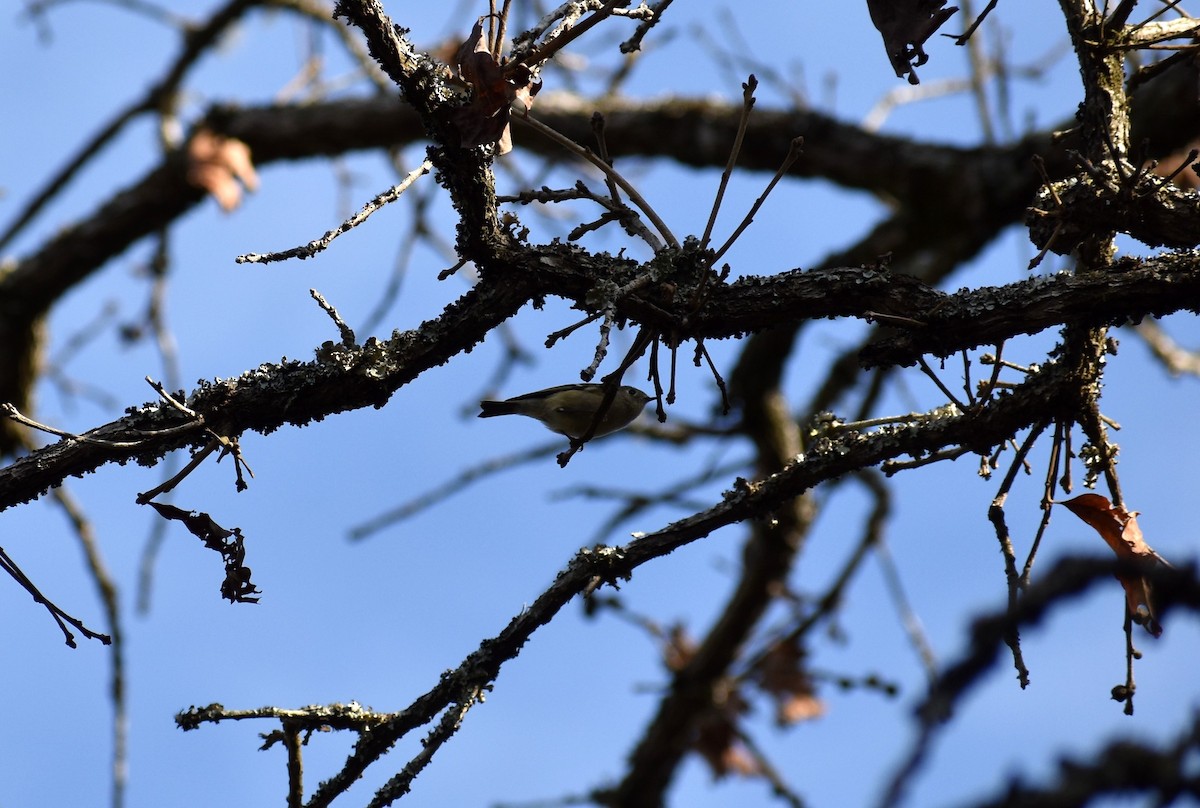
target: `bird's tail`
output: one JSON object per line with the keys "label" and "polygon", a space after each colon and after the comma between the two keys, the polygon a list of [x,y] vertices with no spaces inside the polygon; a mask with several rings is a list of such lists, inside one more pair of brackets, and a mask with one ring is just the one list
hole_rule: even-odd
{"label": "bird's tail", "polygon": [[485,400],[480,402],[481,410],[477,417],[484,418],[518,413],[516,405],[510,402]]}

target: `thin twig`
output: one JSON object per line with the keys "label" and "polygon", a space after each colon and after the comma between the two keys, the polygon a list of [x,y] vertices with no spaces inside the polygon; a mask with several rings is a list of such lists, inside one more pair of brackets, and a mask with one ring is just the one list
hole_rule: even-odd
{"label": "thin twig", "polygon": [[67,439],[115,449],[125,449],[136,448],[152,438],[161,438],[195,429],[199,424],[190,423],[158,430],[139,432],[139,439],[131,441],[113,441],[91,437],[88,433],[75,434],[40,423],[22,414],[10,403],[2,403],[0,407],[0,412],[15,421],[31,428]]}
{"label": "thin twig", "polygon": [[[983,401],[990,401],[997,384],[999,375],[1003,367],[1002,352],[1005,343],[1001,342],[996,345],[996,353],[991,357],[992,371],[991,376],[986,384],[981,386],[979,390],[979,396]],[[981,364],[987,364],[987,354],[981,358]]]}
{"label": "thin twig", "polygon": [[964,32],[955,39],[955,45],[962,46],[968,42],[990,12],[994,9],[999,0],[989,0],[988,4],[980,14]]}
{"label": "thin twig", "polygon": [[942,382],[927,363],[923,356],[917,357],[917,361],[920,368],[935,384],[938,388],[947,398],[951,402],[964,411],[967,409]]}
{"label": "thin twig", "polygon": [[762,194],[757,199],[741,223],[725,243],[716,253],[712,259],[711,264],[715,265],[728,250],[745,229],[752,223],[754,216],[759,210],[769,194],[798,158],[801,152],[804,141],[802,137],[795,137],[790,144],[788,154]]}
{"label": "thin twig", "polygon": [[[697,342],[697,364],[699,364],[698,360],[702,357],[705,361],[717,385],[722,397],[722,414],[727,415],[730,411],[732,406],[725,381],[716,366],[711,356],[702,340]],[[674,385],[674,364],[672,364],[672,390]]]}
{"label": "thin twig", "polygon": [[580,374],[581,381],[590,382],[598,371],[600,365],[606,357],[612,329],[615,324],[615,312],[611,306],[606,306],[603,315],[603,319],[599,327],[599,338],[594,353],[592,362]]}
{"label": "thin twig", "polygon": [[[1015,552],[1005,516],[1004,504],[1010,492],[1018,471],[1022,467],[1029,452],[1049,423],[1042,422],[1033,425],[1029,434],[1017,450],[1006,474],[988,510],[988,519],[993,524],[1001,549],[1004,562],[1009,614],[1015,614],[1018,605],[1022,582],[1017,572]],[[1018,628],[1014,625],[1007,630],[1004,639],[1012,654],[1020,685],[1023,689],[1029,685],[1030,674],[1023,658]]]}
{"label": "thin twig", "polygon": [[87,639],[98,639],[105,645],[112,644],[111,636],[89,630],[80,620],[71,616],[45,597],[6,552],[1,546],[0,548],[0,570],[8,574],[33,597],[36,602],[44,606],[59,626],[64,635],[66,643],[70,648],[77,648],[73,633],[68,629],[68,624],[83,634]]}
{"label": "thin twig", "polygon": [[550,348],[558,341],[566,337],[583,326],[588,324],[604,316],[604,312],[602,311],[588,315],[577,322],[563,328],[548,335],[545,342],[545,347]]}
{"label": "thin twig", "polygon": [[1131,36],[1145,26],[1149,24],[1177,6],[1182,0],[1170,0],[1160,8],[1149,15],[1146,19],[1130,28],[1124,35]]}
{"label": "thin twig", "polygon": [[707,249],[723,198],[741,150],[751,111],[755,103],[754,93],[758,83],[756,78],[752,73],[743,85],[743,101],[734,142],[730,150],[726,165],[722,173],[709,217],[701,241],[700,250]]}
{"label": "thin twig", "polygon": [[964,369],[964,380],[963,384],[969,405],[974,408],[975,402],[974,392],[970,383],[970,361],[967,351],[963,350],[961,353]]}
{"label": "thin twig", "polygon": [[466,469],[451,479],[376,516],[351,528],[348,532],[348,538],[353,541],[360,541],[432,507],[461,492],[468,486],[486,477],[542,459],[552,454],[562,445],[557,438],[554,442],[540,444],[519,452],[492,458]]}
{"label": "thin twig", "polygon": [[71,523],[82,547],[87,564],[105,610],[112,639],[112,649],[109,691],[112,702],[112,735],[113,807],[124,805],[128,766],[128,703],[125,670],[126,657],[120,601],[117,585],[101,554],[92,523],[66,486],[59,486],[53,490],[53,496]]}
{"label": "thin twig", "polygon": [[609,0],[605,5],[598,9],[588,18],[554,36],[533,49],[518,60],[514,60],[505,66],[506,73],[511,74],[520,64],[531,68],[544,62],[560,50],[613,13],[614,9],[619,5],[623,5],[628,0]]}
{"label": "thin twig", "polygon": [[134,501],[138,504],[143,505],[148,503],[155,497],[173,489],[221,445],[220,439],[215,437],[191,458],[188,463],[179,472],[148,491],[138,494]]}
{"label": "thin twig", "polygon": [[367,804],[368,808],[383,808],[410,791],[412,782],[431,761],[433,756],[459,729],[468,711],[477,703],[483,700],[484,686],[475,686],[448,706],[437,725],[429,731],[421,741],[421,750],[406,764],[404,768],[379,789]]}
{"label": "thin twig", "polygon": [[528,114],[514,116],[513,120],[526,125],[580,157],[593,164],[613,180],[629,197],[632,202],[647,216],[670,246],[680,248],[680,243],[657,213],[634,187],[612,167],[599,158],[594,152],[580,145]]}
{"label": "thin twig", "polygon": [[356,339],[355,332],[347,325],[333,306],[329,304],[322,294],[314,288],[310,288],[310,294],[320,307],[331,318],[338,329],[341,336],[342,344],[347,347],[352,347],[356,345]]}
{"label": "thin twig", "polygon": [[[604,115],[597,110],[593,112],[591,119],[591,127],[597,143],[598,157],[610,166],[614,164],[608,149],[605,130],[606,122]],[[621,206],[619,186],[617,186],[610,174],[605,174],[605,180],[612,201],[616,206]]]}
{"label": "thin twig", "polygon": [[1133,634],[1133,614],[1126,601],[1123,627],[1125,638],[1126,678],[1123,692],[1125,705],[1124,714],[1132,716],[1134,712],[1134,698],[1136,687],[1134,676],[1134,660],[1140,656],[1134,645]]}
{"label": "thin twig", "polygon": [[345,221],[337,228],[328,231],[320,238],[283,251],[263,254],[253,253],[238,255],[235,260],[238,263],[256,263],[263,264],[295,258],[305,259],[313,257],[328,248],[333,240],[362,223],[372,215],[386,205],[397,200],[419,177],[427,173],[432,167],[431,161],[426,160],[415,169],[400,183],[379,194],[363,206],[359,212]]}
{"label": "thin twig", "polygon": [[287,754],[288,789],[287,798],[287,808],[300,808],[303,804],[303,765],[301,732],[302,728],[297,722],[285,720],[282,722],[283,728],[284,744]]}
{"label": "thin twig", "polygon": [[1022,589],[1027,589],[1030,583],[1033,564],[1051,517],[1053,498],[1053,490],[1060,465],[1066,438],[1070,431],[1070,426],[1061,421],[1056,421],[1044,485],[1043,496],[1040,506],[1043,512],[1023,568],[1019,584]]}
{"label": "thin twig", "polygon": [[621,43],[619,49],[622,54],[631,54],[641,49],[641,41],[645,36],[661,19],[663,13],[671,4],[674,0],[660,0],[651,7],[651,16],[641,22],[637,27],[634,34],[628,39]]}
{"label": "thin twig", "polygon": [[1172,376],[1184,375],[1200,376],[1200,353],[1183,348],[1163,329],[1159,321],[1148,319],[1135,326],[1136,333],[1144,340],[1147,347],[1156,359],[1161,362]]}

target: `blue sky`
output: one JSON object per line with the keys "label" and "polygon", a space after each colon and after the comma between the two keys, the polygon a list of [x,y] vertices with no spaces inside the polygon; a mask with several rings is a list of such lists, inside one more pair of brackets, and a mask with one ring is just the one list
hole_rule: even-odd
{"label": "blue sky", "polygon": [[[173,728],[177,710],[214,701],[241,708],[357,700],[381,710],[401,709],[535,598],[611,513],[612,503],[562,495],[586,484],[656,490],[708,463],[747,458],[748,446],[724,442],[681,450],[627,435],[590,446],[563,471],[551,458],[483,480],[437,507],[360,543],[347,542],[348,529],[495,456],[545,441],[548,435],[527,419],[476,420],[472,408],[503,354],[500,340],[493,339],[402,389],[382,410],[361,411],[241,441],[255,476],[247,492],[235,493],[231,465],[206,463],[178,489],[174,502],[243,529],[262,604],[231,606],[217,596],[222,567],[191,537],[172,525],[158,559],[150,614],[133,615],[138,563],[155,518],[133,498],[161,480],[161,469],[110,467],[69,485],[93,523],[126,609],[131,707],[130,807],[279,803],[285,784],[282,750],[255,751],[268,724],[223,725],[185,734]],[[182,382],[233,375],[285,356],[303,359],[337,334],[307,292],[318,288],[355,327],[365,321],[386,282],[413,213],[394,204],[312,261],[256,267],[234,264],[236,254],[286,248],[316,238],[347,215],[335,169],[313,161],[264,168],[261,190],[230,216],[209,201],[183,219],[172,235],[167,318],[180,352]],[[611,615],[588,621],[575,603],[537,635],[417,782],[410,804],[483,805],[577,794],[617,777],[667,678],[648,637]],[[1198,706],[1199,634],[1194,618],[1178,615],[1158,642],[1139,636],[1137,715],[1127,718],[1107,694],[1123,677],[1122,595],[1116,585],[1098,588],[1024,639],[1034,685],[1023,693],[1004,664],[964,703],[908,804],[945,806],[1001,785],[1010,774],[1047,775],[1059,750],[1083,755],[1110,737],[1162,737]],[[23,110],[0,129],[0,221],[8,222],[34,188],[120,106],[140,96],[175,53],[160,25],[102,4],[67,4],[48,15],[49,39],[13,8],[0,23],[0,61],[8,110]],[[899,698],[826,687],[827,716],[785,732],[770,726],[769,705],[759,704],[749,726],[789,782],[813,805],[869,805],[912,738],[911,708],[922,693],[922,675],[873,560],[855,582],[838,623],[844,635],[814,645],[814,668],[854,676],[877,673],[902,685]],[[10,696],[0,736],[0,804],[104,805],[110,753],[106,650],[91,641],[71,651],[44,612],[13,584],[0,583],[0,643],[11,650],[2,683]],[[1003,567],[985,512],[999,482],[979,480],[969,457],[897,477],[888,544],[941,662],[952,661],[964,646],[966,618],[1004,602]],[[1122,351],[1109,365],[1104,409],[1120,423],[1122,482],[1150,543],[1170,560],[1195,557],[1193,519],[1196,379],[1168,379],[1132,333],[1121,333]],[[736,18],[756,60],[798,78],[812,104],[860,121],[897,81],[862,4],[742,3]],[[771,272],[809,265],[864,231],[884,212],[880,202],[818,182],[781,185],[728,259],[738,272]],[[620,594],[635,611],[703,632],[732,586],[744,530],[734,526],[640,569]],[[187,115],[216,100],[269,101],[296,73],[307,37],[287,14],[254,15],[188,82]],[[163,378],[163,364],[151,343],[122,346],[111,325],[64,369],[69,376],[105,390],[109,404],[71,397],[47,382],[37,391],[40,419],[81,431],[154,396],[142,377]],[[45,500],[0,514],[0,544],[56,603],[98,628],[104,620],[71,530],[56,507]],[[704,49],[697,25],[719,38],[728,28],[721,3],[678,3],[627,93],[738,96],[746,68],[726,70]],[[157,160],[153,128],[146,120],[105,151],[10,251],[20,256]],[[145,307],[147,244],[135,246],[70,295],[52,315],[50,357],[108,305],[130,321]],[[510,377],[506,395],[572,381],[591,358],[595,335],[585,329],[547,353],[544,336],[577,319],[553,300],[542,310],[524,309],[510,327],[536,361]],[[819,592],[857,542],[866,497],[853,482],[819,493],[828,502],[792,583]],[[678,235],[702,232],[718,173],[630,163],[628,170]],[[446,260],[420,246],[380,334],[432,317],[466,288],[463,278],[435,281]],[[1043,78],[1013,84],[1012,118],[1017,129],[1067,119],[1077,103],[1078,78],[1068,53]],[[901,106],[883,130],[955,143],[975,142],[978,126],[969,98],[958,94]],[[693,758],[682,770],[670,799],[677,806],[774,805],[765,784],[752,780],[719,783]],[[862,333],[858,323],[821,323],[806,331],[787,382],[795,403],[805,402],[826,361]],[[997,10],[1015,59],[1038,60],[1066,43],[1055,7]],[[1008,283],[1023,277],[1034,248],[1015,230],[997,243],[953,284]],[[389,3],[388,10],[420,44],[465,35],[478,9],[427,15],[421,4]],[[1104,550],[1093,532],[1064,512],[1055,513],[1038,567],[1045,570],[1059,554]],[[1041,453],[1009,499],[1008,522],[1026,548],[1039,515]],[[377,155],[351,155],[336,167],[351,176],[351,209],[398,180]],[[708,374],[681,361],[680,400],[668,415],[701,420],[718,399]],[[309,786],[333,772],[350,739],[320,735],[306,749]],[[923,86],[966,74],[965,51],[935,38]],[[767,181],[754,175],[734,181],[717,233],[727,233]],[[929,380],[914,373],[888,410],[900,414],[941,404]],[[622,525],[608,543],[662,526],[684,513],[661,505]],[[358,804],[416,750],[416,736],[354,789]],[[1011,343],[1005,357],[1034,362],[1050,343],[1047,337]],[[603,66],[613,35],[581,45],[581,52]],[[592,212],[578,206],[542,232],[562,233]],[[738,345],[709,345],[722,372],[731,371]],[[1182,339],[1200,340],[1194,321],[1176,316],[1169,324]],[[448,240],[454,231],[443,199],[433,219]],[[781,93],[764,80],[760,105],[781,104]],[[716,502],[725,483],[695,492],[700,502]],[[180,3],[180,11],[201,16],[208,4]],[[327,41],[333,76],[346,70]],[[617,249],[616,238],[601,237],[589,246]]]}

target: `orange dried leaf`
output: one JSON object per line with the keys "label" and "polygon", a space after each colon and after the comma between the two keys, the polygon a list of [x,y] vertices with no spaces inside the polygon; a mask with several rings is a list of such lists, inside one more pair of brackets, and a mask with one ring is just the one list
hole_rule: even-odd
{"label": "orange dried leaf", "polygon": [[819,718],[825,714],[826,708],[824,702],[811,692],[807,693],[795,692],[787,695],[780,694],[777,698],[776,715],[776,722],[781,726],[786,726]]}
{"label": "orange dried leaf", "polygon": [[1084,494],[1062,503],[1078,517],[1094,528],[1119,558],[1130,560],[1157,556],[1154,552],[1144,541],[1136,522],[1137,512],[1129,512],[1122,508],[1113,505],[1106,497],[1096,494]]}
{"label": "orange dried leaf", "polygon": [[208,192],[226,212],[233,210],[240,204],[243,188],[253,191],[258,189],[258,179],[252,161],[249,147],[241,141],[216,134],[206,129],[201,129],[192,137],[187,147],[187,182]]}
{"label": "orange dried leaf", "polygon": [[[1084,494],[1061,503],[1082,520],[1095,529],[1119,559],[1137,562],[1166,563],[1145,541],[1136,519],[1138,512],[1130,512],[1114,505],[1104,496],[1096,494]],[[1156,638],[1163,630],[1158,622],[1152,585],[1143,575],[1117,575],[1125,591],[1128,607],[1133,618]]]}

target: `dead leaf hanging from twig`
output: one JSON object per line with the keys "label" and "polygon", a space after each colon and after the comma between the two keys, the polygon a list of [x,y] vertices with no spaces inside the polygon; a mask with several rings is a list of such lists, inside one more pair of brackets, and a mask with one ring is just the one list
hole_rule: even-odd
{"label": "dead leaf hanging from twig", "polygon": [[506,70],[493,54],[493,49],[483,33],[481,17],[456,53],[456,60],[461,78],[471,86],[473,93],[470,103],[454,111],[453,120],[460,138],[460,146],[467,148],[496,142],[496,154],[504,154],[511,150],[510,105],[517,100],[528,110],[541,86],[535,71],[522,64]]}
{"label": "dead leaf hanging from twig", "polygon": [[243,187],[253,192],[258,189],[258,178],[252,162],[249,146],[239,140],[222,136],[205,129],[201,129],[193,135],[187,146],[187,182],[211,194],[224,211],[228,212],[236,208],[241,200]]}
{"label": "dead leaf hanging from twig", "polygon": [[226,576],[221,585],[222,597],[233,602],[258,603],[260,590],[251,583],[251,570],[245,563],[244,539],[239,528],[226,529],[215,522],[209,514],[202,512],[188,511],[169,504],[148,502],[164,518],[182,522],[191,533],[202,540],[205,546],[218,552],[225,562]]}
{"label": "dead leaf hanging from twig", "polygon": [[920,83],[915,68],[926,63],[929,57],[922,46],[948,18],[958,11],[957,7],[943,8],[947,0],[867,0],[872,22],[882,35],[888,57],[898,77],[908,76],[908,82],[914,85]]}
{"label": "dead leaf hanging from twig", "polygon": [[[1146,543],[1136,520],[1137,512],[1130,512],[1114,505],[1104,496],[1097,494],[1084,494],[1061,503],[1082,520],[1095,529],[1119,559],[1143,564],[1168,563]],[[1157,619],[1158,612],[1151,582],[1144,576],[1126,574],[1117,576],[1125,590],[1128,607],[1133,620],[1141,625],[1156,638],[1162,634],[1162,628]]]}

